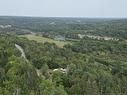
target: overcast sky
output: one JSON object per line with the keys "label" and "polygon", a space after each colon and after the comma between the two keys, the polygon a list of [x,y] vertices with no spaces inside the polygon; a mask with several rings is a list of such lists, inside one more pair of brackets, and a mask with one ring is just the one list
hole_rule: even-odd
{"label": "overcast sky", "polygon": [[127,17],[127,0],[0,0],[0,15],[13,16],[31,16],[48,17],[117,17]]}

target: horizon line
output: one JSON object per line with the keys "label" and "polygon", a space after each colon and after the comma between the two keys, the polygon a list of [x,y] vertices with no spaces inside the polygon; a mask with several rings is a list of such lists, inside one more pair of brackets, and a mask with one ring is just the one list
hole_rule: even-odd
{"label": "horizon line", "polygon": [[102,16],[94,16],[96,17],[92,16],[94,17],[90,16],[39,16],[25,15],[0,15],[0,17],[29,17],[42,18],[91,18],[104,19],[127,19],[127,17],[115,17],[109,16],[111,17],[104,16],[106,17]]}

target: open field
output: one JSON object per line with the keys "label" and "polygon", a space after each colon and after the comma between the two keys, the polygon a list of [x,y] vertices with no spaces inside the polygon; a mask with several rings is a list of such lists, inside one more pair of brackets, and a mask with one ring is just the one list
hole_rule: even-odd
{"label": "open field", "polygon": [[50,43],[55,43],[57,46],[62,48],[63,46],[67,44],[71,44],[71,42],[67,41],[59,41],[48,38],[40,36],[35,36],[37,35],[28,34],[30,35],[22,35],[19,37],[25,37],[29,39],[29,40],[33,40],[38,42],[41,43],[49,42]]}

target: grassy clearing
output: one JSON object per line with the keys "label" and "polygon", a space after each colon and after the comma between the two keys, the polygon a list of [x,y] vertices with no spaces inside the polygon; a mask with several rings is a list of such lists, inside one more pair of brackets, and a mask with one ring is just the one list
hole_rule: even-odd
{"label": "grassy clearing", "polygon": [[71,42],[67,41],[59,41],[52,39],[40,36],[35,36],[37,35],[28,34],[30,35],[22,35],[19,37],[25,37],[29,39],[29,40],[33,40],[38,42],[41,43],[49,42],[50,43],[55,43],[57,46],[62,48],[63,46],[67,44],[71,44]]}

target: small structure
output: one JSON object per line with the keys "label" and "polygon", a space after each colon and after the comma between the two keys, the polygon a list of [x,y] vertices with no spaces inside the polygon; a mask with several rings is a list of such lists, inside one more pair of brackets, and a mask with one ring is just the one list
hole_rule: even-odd
{"label": "small structure", "polygon": [[67,71],[68,70],[61,68],[57,68],[59,69],[54,69],[53,72],[58,71],[63,72],[61,73],[66,73]]}
{"label": "small structure", "polygon": [[56,37],[55,35],[55,40],[61,41],[65,41],[65,37],[61,35],[57,35]]}
{"label": "small structure", "polygon": [[3,29],[7,28],[11,28],[13,26],[11,25],[0,25],[0,28],[4,28]]}
{"label": "small structure", "polygon": [[56,25],[56,23],[55,22],[51,22],[50,25]]}
{"label": "small structure", "polygon": [[84,35],[78,34],[78,36],[81,40],[84,36]]}
{"label": "small structure", "polygon": [[100,36],[90,35],[84,35],[78,34],[78,36],[81,40],[83,37],[86,37],[99,40],[103,39],[104,40],[108,40],[106,41],[110,40],[113,40],[118,41],[119,39],[111,37],[104,36]]}
{"label": "small structure", "polygon": [[34,32],[29,32],[33,35],[36,35],[36,33]]}

